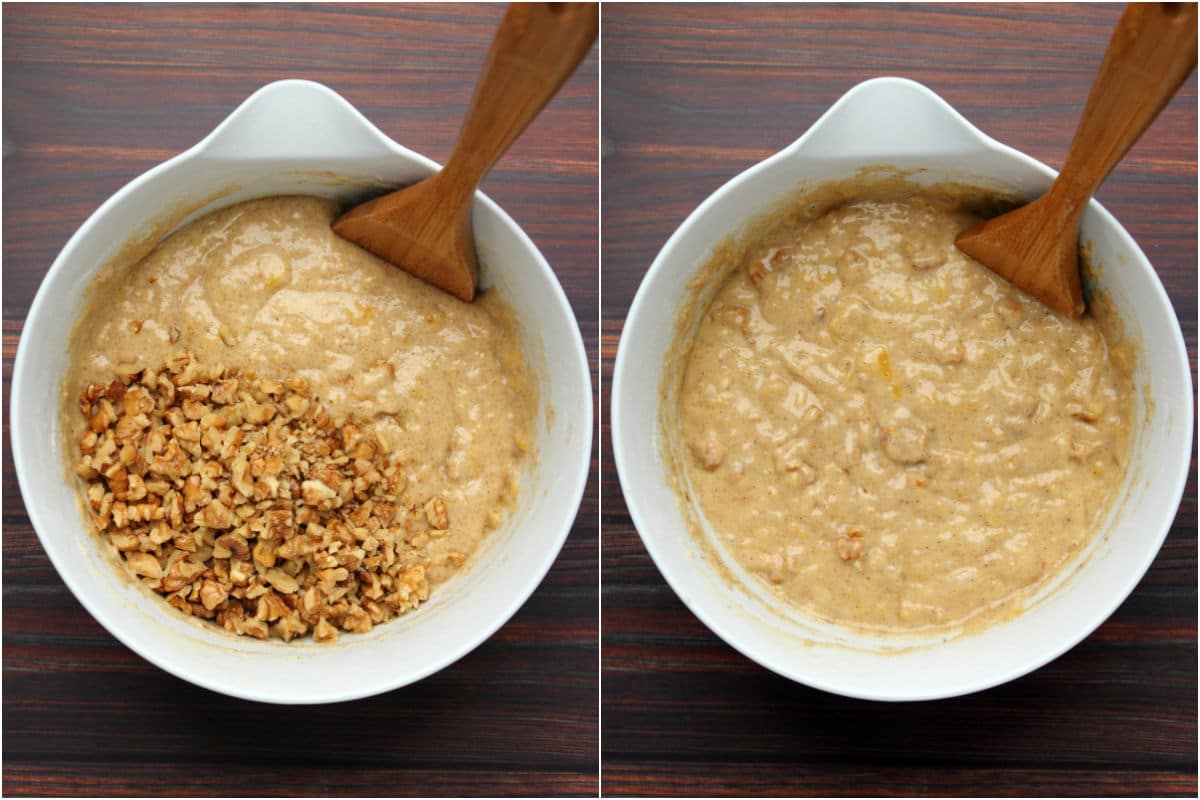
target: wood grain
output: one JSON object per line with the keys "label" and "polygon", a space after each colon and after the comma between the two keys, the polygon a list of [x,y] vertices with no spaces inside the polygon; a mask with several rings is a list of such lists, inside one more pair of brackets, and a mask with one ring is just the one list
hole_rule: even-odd
{"label": "wood grain", "polygon": [[[58,578],[31,529],[13,470],[5,412],[3,478],[4,787],[7,795],[567,795],[595,795],[598,765],[597,462],[570,538],[542,586],[506,626],[458,663],[412,686],[368,700],[294,709],[237,701],[192,686],[153,667],[117,642],[84,611]],[[307,77],[337,90],[392,138],[441,162],[447,158],[503,5],[383,5],[15,5],[4,8],[3,387],[7,413],[13,360],[26,313],[49,265],[73,231],[115,190],[147,169],[197,142],[255,89],[275,79]],[[515,218],[554,266],[580,323],[591,359],[597,352],[598,57],[595,50],[492,172],[482,188]]]}
{"label": "wood grain", "polygon": [[[648,557],[630,521],[614,468],[607,419],[602,434],[602,791],[607,795],[1196,795],[1196,455],[1181,507],[1161,553],[1134,593],[1106,623],[1080,645],[1028,677],[968,697],[925,703],[888,705],[845,699],[792,683],[755,665],[715,637],[677,599]],[[609,5],[604,8],[602,114],[602,393],[607,402],[623,317],[649,264],[671,233],[701,201],[728,179],[790,143],[848,88],[870,76],[897,75],[924,82],[990,135],[1056,167],[1061,166],[1120,5]],[[1129,230],[1156,266],[1179,318],[1196,376],[1196,79],[1194,75],[1102,187],[1098,198]]]}

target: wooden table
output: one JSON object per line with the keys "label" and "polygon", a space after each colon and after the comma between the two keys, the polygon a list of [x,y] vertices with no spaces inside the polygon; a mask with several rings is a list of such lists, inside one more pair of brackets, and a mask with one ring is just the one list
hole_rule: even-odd
{"label": "wooden table", "polygon": [[[415,795],[480,794],[592,795],[598,786],[596,469],[570,538],[544,583],[516,616],[485,644],[449,668],[417,684],[376,698],[328,706],[287,708],[238,701],[202,690],[160,671],[118,643],[80,607],[49,564],[25,513],[10,457],[6,413],[3,470],[4,787],[7,794]],[[15,5],[4,8],[3,376],[6,412],[13,359],[27,309],[49,265],[74,230],[113,192],[143,171],[195,143],[255,89],[278,78],[309,78],[334,87],[393,138],[440,161],[447,158],[502,6],[111,6]],[[597,58],[596,51],[499,164],[483,188],[522,225],[554,266],[576,312],[590,353],[597,353]]]}
{"label": "wooden table", "polygon": [[[1159,558],[1129,600],[1087,641],[1032,675],[977,695],[937,702],[890,705],[844,699],[794,684],[755,665],[711,634],[675,597],[641,546],[621,497],[606,429],[602,439],[602,787],[605,794],[863,795],[884,794],[1084,795],[1196,793],[1197,605],[1195,460],[1182,507]],[[923,81],[987,133],[1052,165],[1060,167],[1119,6],[648,6],[606,5],[603,19],[602,374],[606,399],[623,318],[646,269],[668,236],[702,200],[729,178],[790,143],[851,85],[873,76],[898,75]],[[1155,264],[1176,309],[1196,369],[1196,82],[1195,75],[1100,190],[1099,199],[1124,223]]]}

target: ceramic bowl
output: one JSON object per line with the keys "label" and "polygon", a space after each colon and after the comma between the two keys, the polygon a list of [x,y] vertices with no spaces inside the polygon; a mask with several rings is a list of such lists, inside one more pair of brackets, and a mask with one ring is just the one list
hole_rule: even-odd
{"label": "ceramic bowl", "polygon": [[540,384],[536,463],[524,476],[519,506],[505,526],[490,535],[472,567],[440,587],[421,608],[362,635],[343,635],[334,647],[303,640],[288,644],[237,637],[181,614],[120,573],[84,520],[66,464],[57,415],[69,333],[92,275],[127,243],[155,229],[171,211],[200,203],[179,224],[218,208],[255,197],[293,193],[348,199],[382,187],[411,183],[437,170],[437,164],[389,140],[338,94],[317,83],[284,80],[259,89],[198,145],[136,178],[105,202],[74,234],[49,270],[30,309],[16,358],[11,398],[12,451],[26,508],[45,549],[65,583],[90,613],[119,640],[157,666],[196,684],[237,697],[280,703],[318,703],[363,697],[409,684],[450,664],[484,641],[516,612],[541,581],[560,550],[577,513],[591,458],[592,404],[588,363],[573,313],[551,267],[514,221],[482,193],[475,195],[474,217],[484,285],[497,286],[512,306],[521,324],[525,354]]}
{"label": "ceramic bowl", "polygon": [[1006,682],[1044,665],[1082,640],[1106,619],[1130,593],[1154,559],[1175,516],[1188,473],[1193,421],[1190,367],[1179,323],[1151,265],[1127,231],[1093,199],[1082,219],[1081,239],[1093,248],[1099,287],[1111,296],[1129,335],[1143,344],[1135,376],[1137,421],[1131,468],[1115,509],[1091,544],[1013,619],[970,635],[930,637],[879,637],[828,624],[782,607],[736,567],[725,577],[696,544],[668,478],[658,403],[666,353],[676,334],[675,321],[689,279],[708,261],[717,244],[801,187],[850,178],[863,167],[881,165],[909,173],[916,183],[958,182],[1032,198],[1046,190],[1056,174],[1049,167],[984,135],[927,87],[898,78],[879,78],[853,87],[791,146],[732,179],[703,202],[672,235],[647,272],[628,314],[615,364],[611,413],[614,454],[626,502],[643,542],[664,577],[687,606],[718,636],[756,662],[795,681],[842,695],[881,700],[920,700],[965,694]]}

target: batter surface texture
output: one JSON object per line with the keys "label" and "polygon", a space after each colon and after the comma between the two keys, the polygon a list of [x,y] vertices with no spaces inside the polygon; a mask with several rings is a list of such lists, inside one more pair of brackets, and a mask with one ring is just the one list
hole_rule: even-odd
{"label": "batter surface texture", "polygon": [[684,467],[693,498],[734,560],[772,587],[782,599],[829,621],[886,631],[934,628],[994,617],[1006,611],[1079,552],[1108,512],[1126,473],[1132,402],[1132,353],[1100,315],[1072,321],[1041,306],[954,248],[955,235],[979,221],[947,199],[933,195],[845,202],[816,217],[773,230],[727,278],[699,323],[677,398]]}

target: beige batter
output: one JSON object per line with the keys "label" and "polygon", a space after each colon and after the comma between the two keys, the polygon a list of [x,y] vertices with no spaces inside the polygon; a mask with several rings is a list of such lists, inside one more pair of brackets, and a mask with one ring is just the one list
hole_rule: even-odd
{"label": "beige batter", "polygon": [[486,291],[472,304],[463,303],[333,235],[329,224],[339,211],[334,202],[312,197],[274,197],[250,201],[207,215],[173,234],[133,268],[97,281],[84,314],[73,333],[70,369],[64,385],[63,421],[73,449],[85,424],[76,402],[88,382],[107,383],[126,368],[157,367],[185,348],[203,364],[231,366],[275,380],[302,378],[336,421],[352,416],[389,440],[390,451],[403,465],[412,502],[431,496],[444,497],[450,516],[450,531],[426,545],[432,562],[426,570],[431,588],[455,571],[446,553],[474,553],[486,532],[501,523],[515,502],[519,475],[529,455],[536,398],[532,378],[522,358],[516,322],[496,292]]}
{"label": "beige batter", "polygon": [[829,621],[877,629],[933,628],[996,618],[1071,559],[1092,536],[1112,503],[1125,474],[1132,412],[1131,353],[1114,326],[1091,315],[1077,322],[1053,313],[955,249],[954,237],[979,220],[932,195],[843,203],[815,219],[776,227],[727,279],[699,324],[680,387],[677,412],[693,498],[732,557],[790,602]]}

